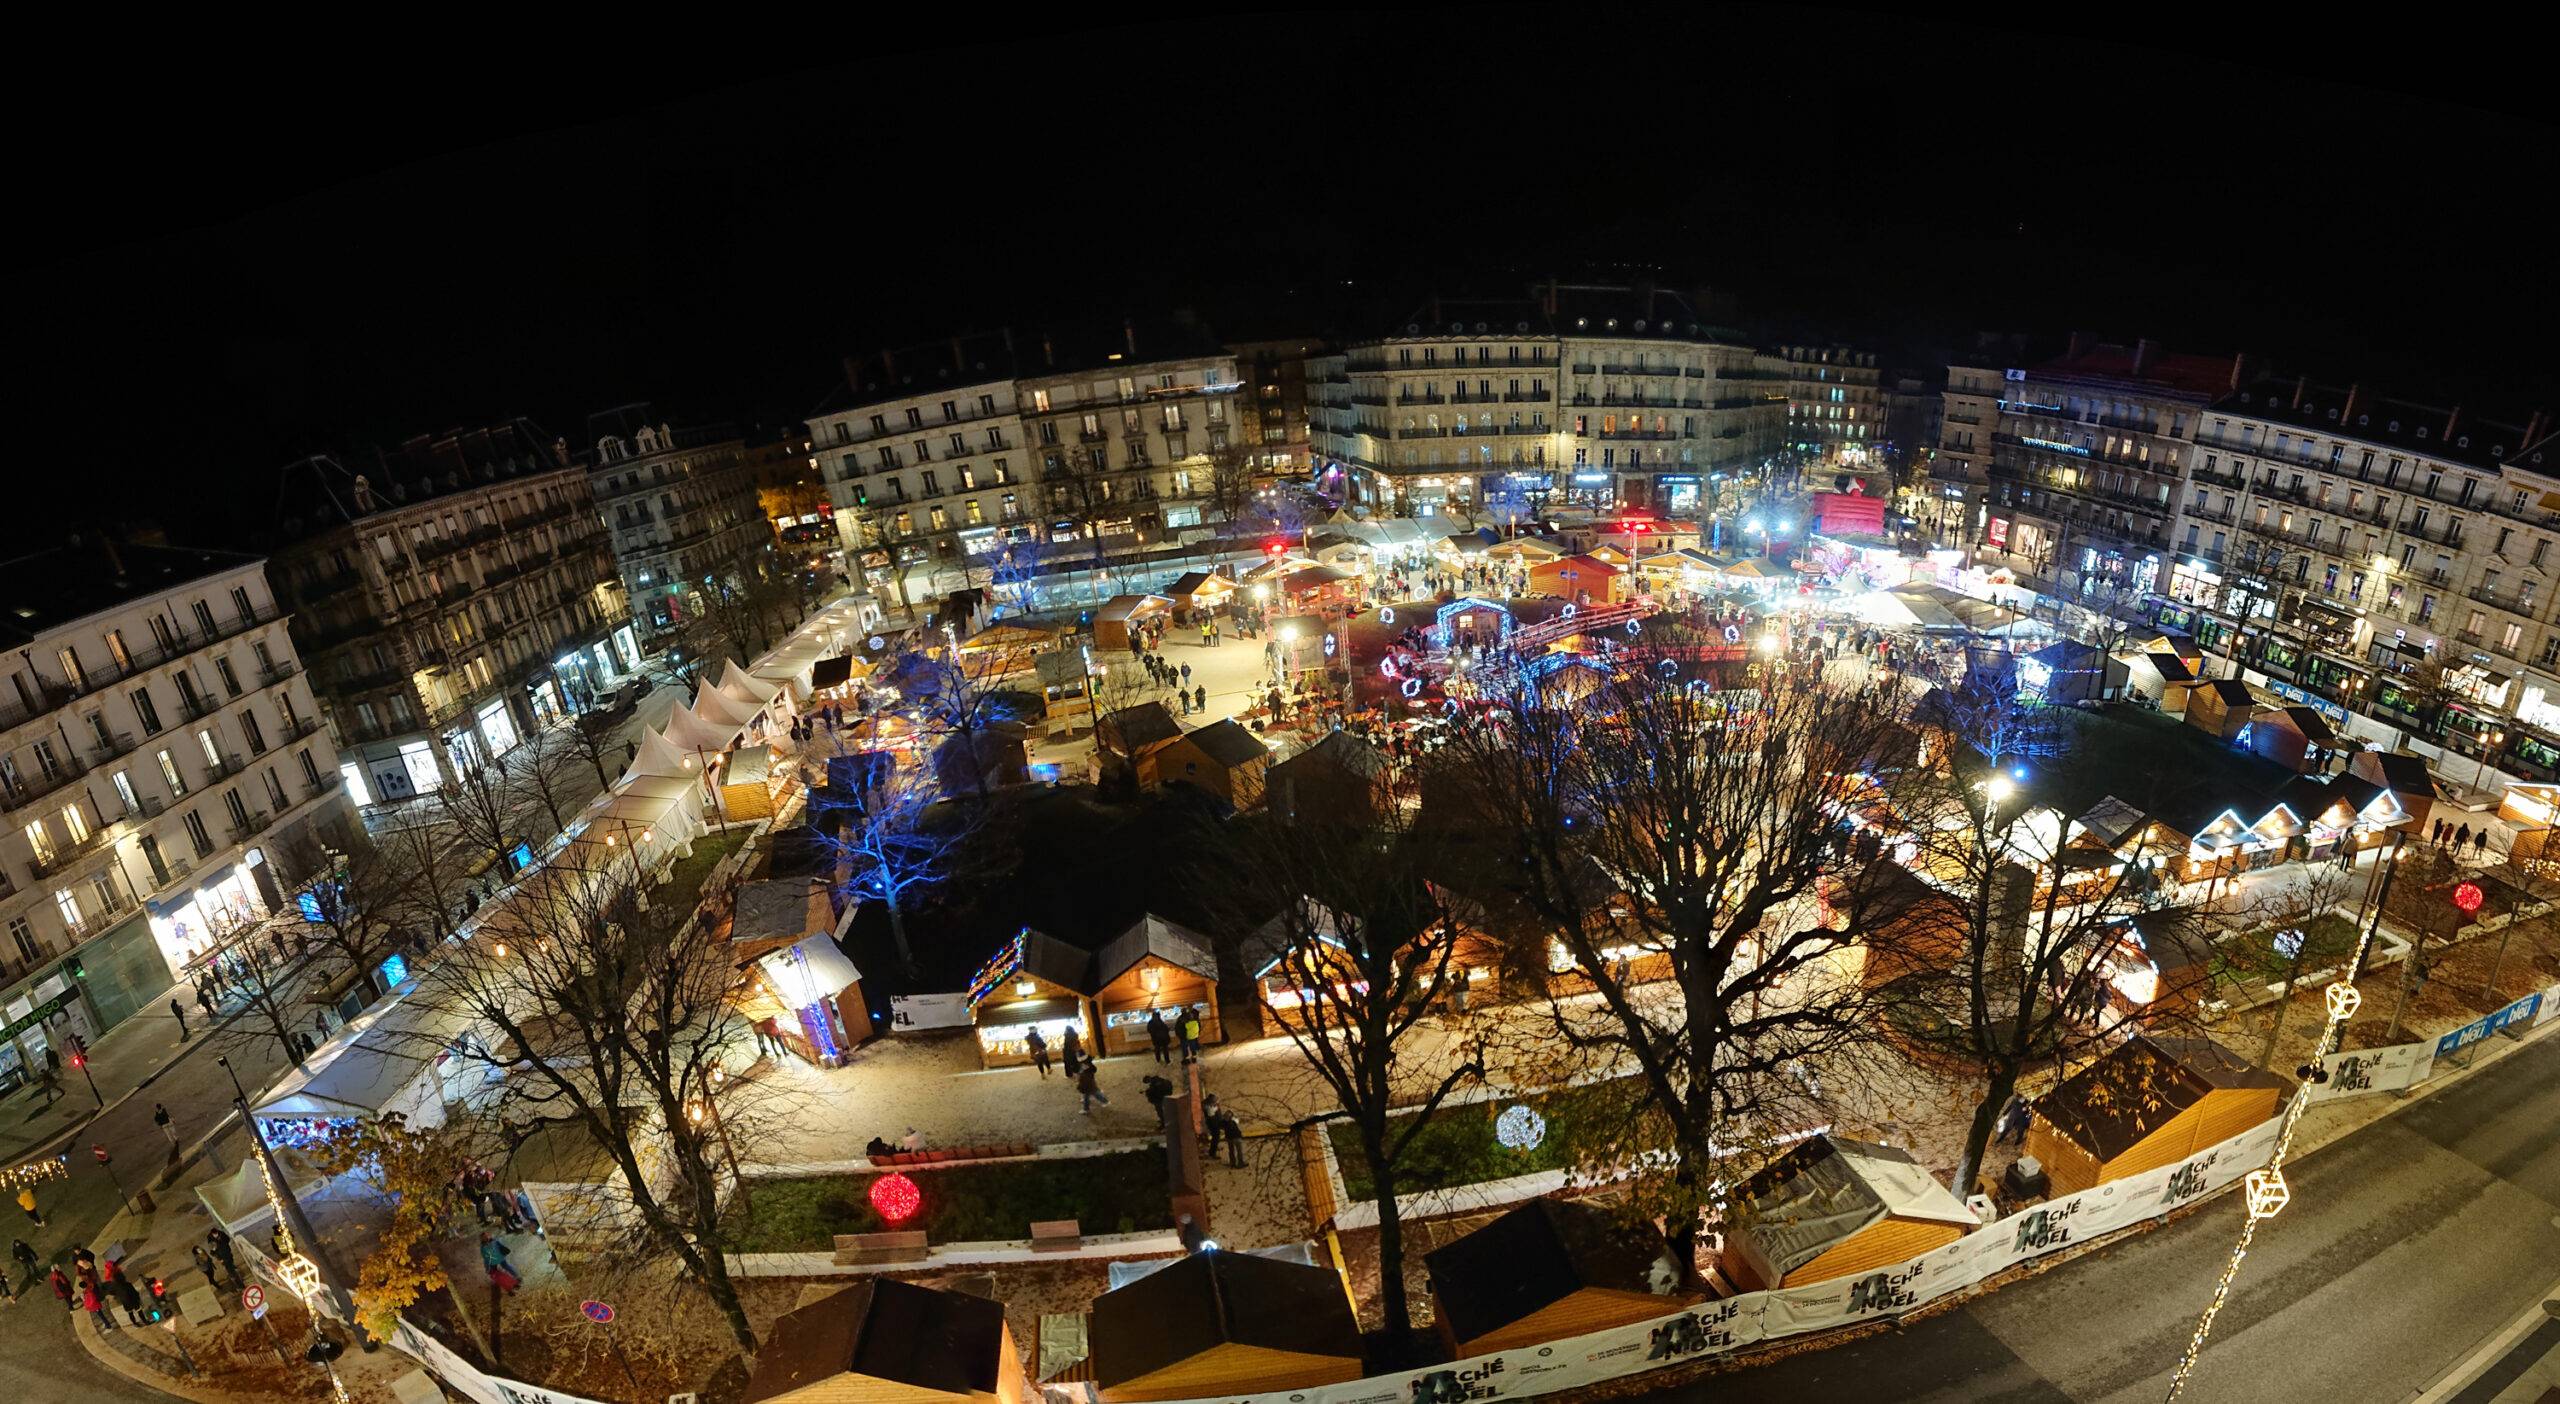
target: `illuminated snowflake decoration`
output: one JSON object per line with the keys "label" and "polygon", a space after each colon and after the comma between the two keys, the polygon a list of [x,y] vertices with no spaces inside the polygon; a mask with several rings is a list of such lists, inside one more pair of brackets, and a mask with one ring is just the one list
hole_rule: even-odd
{"label": "illuminated snowflake decoration", "polygon": [[1547,1129],[1545,1119],[1534,1109],[1525,1105],[1516,1105],[1500,1113],[1495,1122],[1495,1137],[1500,1144],[1515,1151],[1527,1151],[1542,1144]]}
{"label": "illuminated snowflake decoration", "polygon": [[891,1173],[873,1182],[867,1191],[869,1203],[887,1223],[901,1223],[913,1217],[921,1206],[921,1191],[912,1179],[900,1173]]}
{"label": "illuminated snowflake decoration", "polygon": [[2352,1018],[2361,1005],[2361,995],[2353,984],[2339,980],[2326,988],[2325,997],[2330,1016],[2333,1021],[2342,1022]]}
{"label": "illuminated snowflake decoration", "polygon": [[1394,610],[1390,607],[1380,609],[1380,624],[1391,626],[1394,622],[1395,617]]}

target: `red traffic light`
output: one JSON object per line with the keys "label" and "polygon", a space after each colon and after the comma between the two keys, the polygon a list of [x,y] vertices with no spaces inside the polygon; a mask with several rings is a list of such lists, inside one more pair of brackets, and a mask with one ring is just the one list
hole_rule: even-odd
{"label": "red traffic light", "polygon": [[70,1060],[75,1069],[85,1069],[85,1054],[75,1051]]}
{"label": "red traffic light", "polygon": [[2474,914],[2483,906],[2485,895],[2481,887],[2473,882],[2466,881],[2457,885],[2452,891],[2452,904],[2466,915]]}

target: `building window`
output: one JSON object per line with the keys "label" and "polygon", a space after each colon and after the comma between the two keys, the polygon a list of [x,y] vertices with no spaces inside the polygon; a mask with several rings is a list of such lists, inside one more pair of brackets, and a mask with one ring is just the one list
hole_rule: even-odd
{"label": "building window", "polygon": [[8,930],[19,961],[23,963],[33,963],[43,959],[43,949],[37,944],[29,924],[23,917],[15,917],[8,922]]}
{"label": "building window", "polygon": [[78,804],[67,805],[60,811],[65,830],[73,847],[87,842],[92,832],[84,811]]}
{"label": "building window", "polygon": [[200,859],[209,856],[215,849],[198,812],[191,810],[184,815],[182,821],[196,856]]}
{"label": "building window", "polygon": [[38,866],[49,866],[56,860],[57,850],[49,832],[40,819],[28,823],[23,830]]}
{"label": "building window", "polygon": [[147,687],[134,689],[130,696],[136,715],[146,734],[155,734],[162,729],[162,724],[154,702]]}
{"label": "building window", "polygon": [[170,750],[164,749],[157,752],[157,762],[165,784],[173,798],[183,796],[188,792],[181,773]]}

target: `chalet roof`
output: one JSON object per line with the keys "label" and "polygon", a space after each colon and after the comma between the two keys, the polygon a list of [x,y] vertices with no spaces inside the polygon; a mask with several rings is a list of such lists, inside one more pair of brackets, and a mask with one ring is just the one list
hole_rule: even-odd
{"label": "chalet roof", "polygon": [[1188,733],[1189,741],[1212,761],[1230,771],[1268,760],[1269,750],[1263,741],[1230,717]]}
{"label": "chalet roof", "polygon": [[[795,939],[833,929],[833,911],[826,899],[826,881],[816,877],[756,881],[744,884],[737,889],[731,939],[742,942],[781,938]],[[814,914],[823,911],[823,920]]]}
{"label": "chalet roof", "polygon": [[2254,696],[2246,684],[2236,679],[2221,679],[2202,683],[2202,690],[2210,691],[2228,707],[2243,708],[2255,706]]}
{"label": "chalet roof", "polygon": [[1160,702],[1148,702],[1106,713],[1102,724],[1112,729],[1121,747],[1132,751],[1173,740],[1183,735],[1182,729],[1170,711]]}
{"label": "chalet roof", "polygon": [[2184,908],[2168,908],[2135,914],[2128,923],[2156,969],[2164,975],[2208,964],[2213,955],[2209,934],[2192,911]]}
{"label": "chalet roof", "polygon": [[1747,1211],[1747,1232],[1781,1278],[1837,1244],[1891,1216],[1974,1227],[1980,1220],[1903,1149],[1818,1134],[1794,1146],[1750,1181],[1740,1197]]}
{"label": "chalet roof", "polygon": [[2035,1102],[2036,1113],[2099,1161],[2112,1160],[2216,1090],[2239,1088],[2286,1089],[2285,1080],[2253,1067],[2206,1039],[2135,1036]]}
{"label": "chalet roof", "polygon": [[1661,1232],[1648,1222],[1630,1223],[1596,1207],[1576,1201],[1540,1198],[1515,1208],[1466,1236],[1429,1252],[1424,1259],[1442,1319],[1460,1342],[1483,1336],[1586,1288],[1658,1294],[1667,1293],[1677,1281]]}
{"label": "chalet roof", "polygon": [[1385,772],[1387,764],[1385,755],[1375,746],[1347,731],[1330,731],[1316,742],[1275,765],[1274,773],[1290,767],[1330,768],[1364,780],[1373,780]]}
{"label": "chalet roof", "polygon": [[2313,744],[2326,744],[2336,740],[2336,732],[2324,715],[2314,708],[2300,704],[2262,709],[2253,720],[2274,721],[2288,726]]}
{"label": "chalet roof", "polygon": [[1095,1383],[1105,1390],[1160,1371],[1226,1344],[1356,1361],[1364,1359],[1360,1334],[1340,1277],[1334,1270],[1237,1253],[1212,1251],[1195,1254],[1094,1299],[1089,1334]]}
{"label": "chalet roof", "polygon": [[875,1277],[784,1315],[771,1329],[740,1401],[757,1404],[848,1374],[954,1394],[991,1393],[997,1388],[1006,1341],[1004,1308],[993,1300]]}
{"label": "chalet roof", "polygon": [[1090,995],[1097,986],[1091,979],[1095,959],[1092,953],[1036,930],[1023,933],[1022,970],[1051,984]]}
{"label": "chalet roof", "polygon": [[2153,650],[2144,655],[2145,659],[2165,681],[2177,683],[2191,683],[2196,680],[2196,673],[2183,658],[2172,652]]}
{"label": "chalet roof", "polygon": [[1149,913],[1102,948],[1096,959],[1095,988],[1107,985],[1151,955],[1213,981],[1219,976],[1210,940],[1194,931]]}

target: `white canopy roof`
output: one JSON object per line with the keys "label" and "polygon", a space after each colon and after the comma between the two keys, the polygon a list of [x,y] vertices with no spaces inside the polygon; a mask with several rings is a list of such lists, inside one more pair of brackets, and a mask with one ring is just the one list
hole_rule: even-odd
{"label": "white canopy roof", "polygon": [[722,690],[733,695],[753,698],[758,704],[769,702],[782,691],[780,684],[756,677],[740,668],[736,660],[728,660],[720,685]]}
{"label": "white canopy roof", "polygon": [[624,776],[625,784],[641,777],[658,777],[690,779],[699,773],[699,762],[683,747],[672,742],[660,731],[644,730],[635,755]]}
{"label": "white canopy roof", "polygon": [[757,964],[791,1008],[800,1009],[833,997],[860,981],[859,971],[830,936],[817,935],[759,957]]}
{"label": "white canopy roof", "polygon": [[687,708],[677,708],[669,716],[664,733],[668,741],[681,750],[715,752],[723,750],[737,739],[743,724],[701,716]]}
{"label": "white canopy roof", "polygon": [[739,701],[706,682],[699,685],[691,710],[698,717],[717,724],[742,727],[760,713],[760,704]]}

